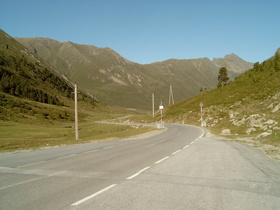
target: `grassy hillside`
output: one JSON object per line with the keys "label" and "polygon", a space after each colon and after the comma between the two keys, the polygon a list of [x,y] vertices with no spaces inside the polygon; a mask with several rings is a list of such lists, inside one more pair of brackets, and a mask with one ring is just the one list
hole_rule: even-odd
{"label": "grassy hillside", "polygon": [[168,108],[165,114],[165,119],[174,122],[183,122],[198,125],[200,125],[200,103],[204,103],[203,112],[203,118],[207,123],[209,129],[216,134],[220,133],[225,129],[230,129],[231,134],[227,137],[243,138],[251,137],[255,140],[277,146],[280,146],[280,54],[279,50],[274,56],[260,64],[258,63],[254,64],[254,68],[241,75],[234,81],[222,88],[216,89],[180,102]]}
{"label": "grassy hillside", "polygon": [[[68,118],[69,114],[65,112],[61,112],[61,107],[69,107],[73,100],[73,85],[67,80],[59,75],[55,69],[51,67],[42,60],[20,44],[3,31],[0,31],[0,102],[1,110],[0,115],[1,119],[12,119],[20,113],[25,114],[23,115],[32,117],[42,114],[45,118],[50,116],[50,111],[42,111],[45,104],[53,105],[53,115],[59,115],[61,120]],[[92,96],[82,93],[79,94],[79,99],[88,103],[91,103],[93,107],[98,103]],[[37,106],[32,102],[39,102]]]}
{"label": "grassy hillside", "polygon": [[80,140],[76,141],[74,137],[74,114],[73,85],[69,80],[59,74],[56,69],[50,66],[35,54],[27,49],[3,31],[0,30],[0,151],[6,151],[26,149],[57,145],[78,143],[107,138],[124,137],[144,132],[150,130],[150,128],[143,128],[137,129],[132,126],[109,125],[96,123],[96,121],[113,119],[133,114],[137,116],[136,112],[104,106],[91,95],[86,94],[80,89],[78,97]]}

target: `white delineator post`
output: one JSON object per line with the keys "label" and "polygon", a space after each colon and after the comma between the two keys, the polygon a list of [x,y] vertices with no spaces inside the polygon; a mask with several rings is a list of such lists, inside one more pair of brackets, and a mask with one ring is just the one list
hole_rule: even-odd
{"label": "white delineator post", "polygon": [[162,105],[162,101],[161,104],[159,107],[161,115],[161,128],[164,128],[163,123],[163,118],[162,120],[163,116],[162,117],[164,106]]}

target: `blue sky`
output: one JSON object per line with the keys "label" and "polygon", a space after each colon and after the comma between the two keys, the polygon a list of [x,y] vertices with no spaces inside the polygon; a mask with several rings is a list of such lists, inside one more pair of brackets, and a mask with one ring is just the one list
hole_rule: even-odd
{"label": "blue sky", "polygon": [[114,50],[127,59],[139,63],[143,64],[166,60],[171,58],[180,59],[186,59],[206,57],[210,59],[223,57],[227,54],[234,53],[249,62],[260,62],[272,56],[280,46],[280,0],[274,0],[143,0],[40,0],[0,0],[0,28],[14,37],[44,37],[54,39],[62,42],[71,41],[80,44],[87,44],[99,47],[108,47]]}

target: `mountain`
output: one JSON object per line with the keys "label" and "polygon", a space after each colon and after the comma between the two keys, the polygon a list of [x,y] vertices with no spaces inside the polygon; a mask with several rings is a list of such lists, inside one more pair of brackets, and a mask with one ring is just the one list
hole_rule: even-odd
{"label": "mountain", "polygon": [[218,88],[180,102],[169,107],[165,114],[164,118],[170,122],[177,122],[181,123],[183,121],[190,124],[200,125],[200,103],[204,104],[203,109],[203,119],[213,133],[217,133],[227,134],[227,138],[240,140],[254,144],[259,146],[267,144],[273,145],[266,148],[271,152],[278,152],[280,157],[280,152],[279,148],[280,144],[280,84],[279,80],[280,76],[280,47],[273,57],[261,63],[256,63],[252,69],[247,71],[239,76],[232,82],[224,87]]}
{"label": "mountain", "polygon": [[[19,43],[5,32],[0,29],[0,104],[1,108],[0,115],[0,120],[18,120],[19,114],[21,120],[28,119],[30,120],[38,118],[51,119],[70,119],[73,115],[64,108],[68,107],[71,104],[73,104],[73,84],[59,73],[56,69],[52,67],[39,57],[35,55],[29,50]],[[91,102],[93,106],[98,103],[93,96],[88,95],[81,92],[79,98],[82,101],[86,101]]]}
{"label": "mountain", "polygon": [[213,59],[213,63],[220,68],[222,67],[226,67],[229,73],[230,78],[234,78],[244,72],[244,69],[248,69],[247,70],[253,67],[252,64],[245,61],[236,55],[234,54],[229,54],[231,55],[227,55],[223,58],[215,58]]}
{"label": "mountain", "polygon": [[199,94],[202,87],[205,90],[210,90],[216,87],[217,83],[217,76],[220,65],[224,64],[228,68],[228,73],[232,79],[241,73],[251,68],[253,64],[246,62],[234,54],[212,61],[207,58],[177,60],[175,59],[143,65],[129,61],[121,56],[117,53],[109,48],[100,48],[90,45],[82,45],[69,42],[59,42],[55,40],[44,38],[15,38],[22,44],[35,53],[36,53],[50,64],[54,66],[64,75],[72,81],[75,81],[83,89],[87,92],[94,95],[102,101],[110,105],[132,108],[150,109],[151,94],[155,92],[156,100],[156,105],[163,101],[164,106],[168,105],[168,97],[170,85],[172,85],[175,101],[179,101],[192,96]]}
{"label": "mountain", "polygon": [[144,69],[143,72],[153,78],[157,78],[157,79],[165,84],[165,87],[159,87],[165,90],[164,91],[166,96],[162,95],[160,97],[166,97],[168,93],[169,89],[168,84],[172,85],[172,88],[174,93],[174,97],[179,101],[184,99],[198,94],[201,87],[209,89],[216,87],[217,81],[217,77],[218,73],[217,68],[208,58],[202,58],[200,59],[192,59],[180,60],[172,59],[161,62],[158,62],[144,65]]}

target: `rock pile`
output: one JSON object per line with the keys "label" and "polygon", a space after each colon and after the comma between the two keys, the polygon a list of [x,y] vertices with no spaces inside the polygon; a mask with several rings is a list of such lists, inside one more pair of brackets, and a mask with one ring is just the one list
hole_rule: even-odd
{"label": "rock pile", "polygon": [[[272,96],[268,96],[264,101],[256,103],[254,106],[252,103],[243,103],[247,100],[243,98],[243,101],[238,101],[234,104],[226,108],[225,107],[213,106],[205,108],[205,112],[207,123],[210,127],[214,127],[218,124],[225,124],[229,121],[233,126],[240,127],[242,130],[244,127],[244,133],[250,135],[256,133],[255,136],[257,138],[262,138],[270,135],[276,131],[280,131],[280,128],[278,120],[280,111],[280,93],[275,94],[277,95]],[[230,129],[231,126],[227,126],[229,127],[224,129],[221,132],[222,135],[231,135],[232,133]],[[247,106],[243,104],[252,104]]]}

